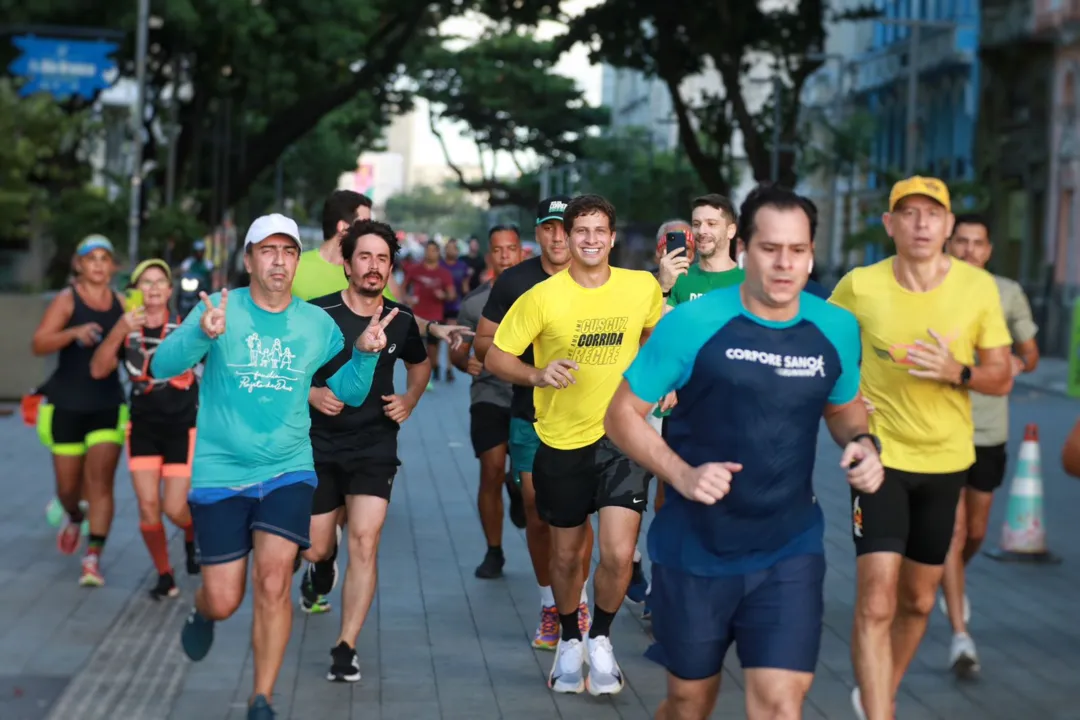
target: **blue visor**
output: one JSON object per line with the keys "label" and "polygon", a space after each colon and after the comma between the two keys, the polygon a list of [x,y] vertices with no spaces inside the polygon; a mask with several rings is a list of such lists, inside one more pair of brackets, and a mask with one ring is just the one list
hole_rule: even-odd
{"label": "blue visor", "polygon": [[112,244],[108,239],[101,235],[90,235],[81,241],[76,250],[76,254],[80,256],[85,256],[97,249],[102,249],[106,251],[111,255],[115,256],[115,250]]}

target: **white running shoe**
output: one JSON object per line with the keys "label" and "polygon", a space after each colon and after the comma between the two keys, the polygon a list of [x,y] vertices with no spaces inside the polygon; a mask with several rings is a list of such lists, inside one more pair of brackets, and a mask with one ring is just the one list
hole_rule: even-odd
{"label": "white running shoe", "polygon": [[589,693],[595,696],[617,694],[623,689],[624,681],[621,669],[614,656],[612,646],[609,638],[605,636],[587,639],[588,655],[588,661],[590,668],[586,684]]}
{"label": "white running shoe", "polygon": [[574,694],[581,693],[585,687],[585,681],[583,672],[585,649],[582,641],[577,639],[568,641],[560,640],[556,648],[556,652],[548,682],[549,688],[555,692]]}
{"label": "white running shoe", "polygon": [[867,717],[863,708],[860,689],[857,685],[852,691],[851,698],[851,704],[857,719],[860,720],[867,720]]}
{"label": "white running shoe", "polygon": [[966,678],[978,673],[981,669],[975,644],[968,633],[958,633],[953,636],[950,649],[949,664],[951,671],[959,677]]}
{"label": "white running shoe", "polygon": [[[963,619],[966,626],[970,622],[971,608],[970,602],[968,597],[965,593],[964,599],[963,614]],[[939,598],[938,606],[942,613],[947,617],[948,615],[948,606],[943,593]]]}

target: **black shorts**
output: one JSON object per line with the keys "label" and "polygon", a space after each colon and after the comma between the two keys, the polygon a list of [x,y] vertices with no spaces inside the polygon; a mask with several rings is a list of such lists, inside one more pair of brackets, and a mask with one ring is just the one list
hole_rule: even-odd
{"label": "black shorts", "polygon": [[131,471],[148,470],[155,470],[168,477],[190,477],[195,441],[195,428],[142,420],[133,420],[129,426],[127,433],[128,465]]}
{"label": "black shorts", "polygon": [[345,496],[362,495],[378,497],[389,501],[393,484],[398,468],[396,463],[381,462],[364,459],[346,459],[329,462],[315,462],[315,470],[318,481],[313,498],[311,515],[317,515],[332,512],[345,505]]}
{"label": "black shorts", "polygon": [[976,461],[968,472],[966,478],[967,487],[980,492],[992,493],[1001,486],[1005,478],[1008,458],[1006,444],[991,446],[975,446]]}
{"label": "black shorts", "polygon": [[540,517],[554,527],[565,528],[577,527],[585,523],[590,515],[605,507],[624,507],[640,513],[645,512],[650,477],[642,467],[633,462],[605,436],[588,446],[571,450],[555,449],[541,442],[533,465],[533,482],[536,495],[536,507]]}
{"label": "black shorts", "polygon": [[915,562],[928,565],[943,565],[952,540],[957,505],[969,471],[940,474],[915,473],[886,468],[884,481],[876,493],[867,494],[851,489],[853,533],[857,555],[879,552],[897,553]]}
{"label": "black shorts", "polygon": [[54,455],[67,456],[84,456],[90,447],[100,444],[114,444],[120,446],[124,444],[125,430],[129,421],[129,410],[127,405],[121,405],[105,410],[85,412],[58,408],[46,401],[39,406],[37,428],[40,440]]}
{"label": "black shorts", "polygon": [[490,403],[478,403],[470,406],[470,435],[475,454],[478,458],[484,453],[492,449],[509,442],[510,422],[511,416],[509,407],[503,407]]}

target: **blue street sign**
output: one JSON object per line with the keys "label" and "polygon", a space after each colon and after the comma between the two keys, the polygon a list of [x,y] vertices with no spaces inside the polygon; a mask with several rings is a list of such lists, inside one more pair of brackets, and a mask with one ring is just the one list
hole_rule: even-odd
{"label": "blue street sign", "polygon": [[27,96],[40,91],[47,92],[60,99],[74,95],[91,100],[98,91],[110,86],[104,75],[116,68],[116,64],[109,56],[117,50],[118,44],[101,41],[88,41],[37,37],[30,34],[12,38],[12,44],[23,53],[9,67],[10,74],[28,79],[20,91],[20,95]]}

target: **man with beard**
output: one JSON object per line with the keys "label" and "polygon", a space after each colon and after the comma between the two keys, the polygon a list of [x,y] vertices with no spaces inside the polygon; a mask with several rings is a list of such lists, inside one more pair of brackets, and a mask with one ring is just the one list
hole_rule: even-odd
{"label": "man with beard", "polygon": [[[332,664],[327,677],[330,681],[355,682],[361,679],[355,646],[376,590],[378,545],[399,460],[397,456],[397,436],[401,424],[410,416],[427,386],[432,369],[417,324],[408,308],[382,296],[399,246],[392,228],[383,223],[363,219],[353,224],[342,238],[341,247],[349,288],[310,301],[329,313],[349,344],[374,319],[391,319],[385,327],[386,342],[374,370],[371,393],[360,407],[345,407],[324,381],[349,359],[344,351],[316,373],[310,393],[312,446],[318,483],[313,500],[311,518],[312,547],[307,559],[314,561],[330,556],[335,550],[339,508],[346,507],[349,560],[343,585],[341,630],[336,646],[331,650]],[[407,378],[405,394],[394,394],[394,366],[399,358],[406,364]],[[310,569],[303,584],[311,585]]]}
{"label": "man with beard", "polygon": [[712,290],[739,284],[745,277],[745,273],[731,258],[730,245],[736,234],[736,212],[732,203],[728,198],[718,194],[709,194],[693,199],[691,222],[698,263],[687,268],[666,294],[668,307],[672,308],[684,302],[696,299]]}

